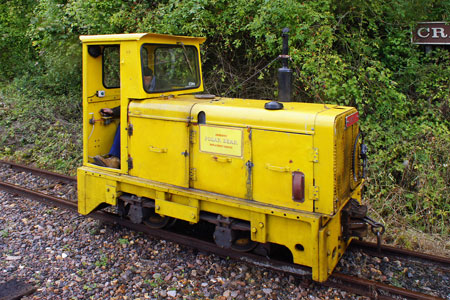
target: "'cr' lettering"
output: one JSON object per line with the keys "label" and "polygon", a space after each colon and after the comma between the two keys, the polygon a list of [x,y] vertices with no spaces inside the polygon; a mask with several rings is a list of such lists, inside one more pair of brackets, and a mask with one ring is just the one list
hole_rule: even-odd
{"label": "'cr' lettering", "polygon": [[[418,29],[417,34],[420,38],[427,38],[430,34],[430,29],[426,27],[422,27]],[[427,32],[425,33],[427,34],[422,34],[423,31]]]}
{"label": "'cr' lettering", "polygon": [[441,38],[447,38],[448,36],[446,33],[445,35],[444,28],[432,28],[433,33],[432,38],[439,38],[438,34],[439,34]]}

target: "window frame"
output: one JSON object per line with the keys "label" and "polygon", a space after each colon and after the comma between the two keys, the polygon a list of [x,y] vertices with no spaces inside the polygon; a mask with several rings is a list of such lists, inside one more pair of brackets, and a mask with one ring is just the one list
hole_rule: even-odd
{"label": "window frame", "polygon": [[[120,72],[120,44],[112,44],[110,45],[103,45],[102,54],[102,84],[104,88],[109,89],[113,89],[120,88],[121,79]],[[117,86],[107,86],[105,82],[105,49],[107,49],[108,48],[117,48],[118,50],[119,58],[118,62],[119,72],[119,78],[118,76],[119,85]]]}
{"label": "window frame", "polygon": [[[202,78],[200,72],[201,68],[199,59],[199,55],[198,48],[194,45],[184,45],[185,49],[189,49],[194,48],[195,61],[196,65],[195,66],[195,75],[198,80],[197,85],[191,87],[187,87],[176,89],[164,89],[152,91],[147,91],[145,87],[144,80],[144,68],[143,51],[146,51],[147,59],[147,65],[148,63],[148,58],[149,54],[145,46],[155,46],[154,52],[155,54],[158,48],[178,48],[183,49],[183,46],[176,44],[169,44],[149,43],[145,43],[141,45],[139,54],[140,56],[141,70],[142,84],[143,88],[146,93],[162,93],[175,91],[192,90],[198,89],[202,83]],[[155,73],[154,66],[153,73]]]}

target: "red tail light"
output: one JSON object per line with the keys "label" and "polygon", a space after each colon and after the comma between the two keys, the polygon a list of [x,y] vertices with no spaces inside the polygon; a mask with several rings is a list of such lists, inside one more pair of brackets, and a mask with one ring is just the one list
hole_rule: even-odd
{"label": "red tail light", "polygon": [[303,173],[301,172],[293,172],[292,175],[292,197],[294,201],[299,202],[304,202],[305,198],[305,177]]}

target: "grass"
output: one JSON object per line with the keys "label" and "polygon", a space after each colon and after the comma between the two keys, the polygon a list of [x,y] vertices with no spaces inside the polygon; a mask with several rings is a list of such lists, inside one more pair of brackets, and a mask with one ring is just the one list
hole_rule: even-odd
{"label": "grass", "polygon": [[6,229],[4,229],[0,231],[0,236],[3,238],[7,238],[9,235],[9,231]]}
{"label": "grass", "polygon": [[104,254],[102,252],[100,259],[95,262],[95,266],[100,267],[106,267],[106,264],[107,266],[109,259],[108,261],[108,257]]}
{"label": "grass", "polygon": [[129,244],[129,240],[125,238],[119,238],[118,242],[119,242],[120,245],[127,245]]}

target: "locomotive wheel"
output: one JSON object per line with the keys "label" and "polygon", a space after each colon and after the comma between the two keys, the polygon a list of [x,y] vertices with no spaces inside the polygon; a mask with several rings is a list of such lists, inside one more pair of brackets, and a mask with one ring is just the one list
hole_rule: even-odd
{"label": "locomotive wheel", "polygon": [[149,217],[144,220],[143,223],[149,227],[155,229],[160,229],[172,226],[176,223],[176,219],[170,217],[164,216],[162,216],[154,212],[152,212]]}
{"label": "locomotive wheel", "polygon": [[252,241],[250,237],[248,236],[250,232],[243,232],[239,234],[238,235],[238,236],[234,241],[231,247],[233,250],[241,252],[249,252],[256,248],[258,244],[258,242]]}

